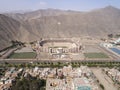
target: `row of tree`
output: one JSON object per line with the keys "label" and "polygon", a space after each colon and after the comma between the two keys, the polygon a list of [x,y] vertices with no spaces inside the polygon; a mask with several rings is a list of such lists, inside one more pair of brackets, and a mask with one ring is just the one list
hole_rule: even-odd
{"label": "row of tree", "polygon": [[23,46],[24,46],[25,43],[21,42],[22,41],[13,40],[11,42],[13,47],[14,46],[18,46],[16,45]]}
{"label": "row of tree", "polygon": [[57,67],[61,67],[69,65],[72,65],[74,67],[78,67],[82,65],[85,65],[91,67],[98,67],[96,66],[103,67],[111,67],[118,66],[119,67],[120,66],[120,62],[68,62],[70,63],[66,62],[67,63],[63,62],[44,62],[30,63],[16,64],[12,64],[5,62],[4,64],[0,64],[0,67],[10,67],[23,68],[24,67],[33,68],[37,66],[40,67],[44,67],[42,68],[47,67],[53,67],[51,68]]}
{"label": "row of tree", "polygon": [[114,34],[116,35],[112,34],[108,34],[108,38],[120,38],[120,34]]}

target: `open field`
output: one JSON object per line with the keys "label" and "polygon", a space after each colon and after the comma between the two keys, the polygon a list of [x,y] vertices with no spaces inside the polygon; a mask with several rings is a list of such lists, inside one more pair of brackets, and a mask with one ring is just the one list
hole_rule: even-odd
{"label": "open field", "polygon": [[85,57],[88,58],[109,58],[108,55],[107,55],[104,53],[84,53]]}
{"label": "open field", "polygon": [[13,59],[32,59],[36,57],[36,53],[32,52],[23,52],[21,53],[15,53],[11,54],[8,58]]}
{"label": "open field", "polygon": [[84,52],[87,53],[94,53],[94,52],[98,53],[103,52],[99,47],[98,45],[85,45],[85,47]]}

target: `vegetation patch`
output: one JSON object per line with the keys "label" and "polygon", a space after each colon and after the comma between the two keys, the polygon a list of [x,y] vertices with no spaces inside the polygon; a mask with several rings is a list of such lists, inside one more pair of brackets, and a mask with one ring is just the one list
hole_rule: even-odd
{"label": "vegetation patch", "polygon": [[13,53],[7,58],[14,59],[31,59],[36,58],[36,55],[38,55],[34,52],[23,52],[21,53]]}
{"label": "vegetation patch", "polygon": [[104,53],[84,53],[85,57],[88,58],[109,58],[108,55],[107,55]]}
{"label": "vegetation patch", "polygon": [[24,78],[24,77],[21,79],[17,79],[16,84],[15,82],[11,88],[11,90],[45,90],[46,82],[47,81],[43,79],[39,79],[35,77],[33,77],[29,75],[28,76]]}

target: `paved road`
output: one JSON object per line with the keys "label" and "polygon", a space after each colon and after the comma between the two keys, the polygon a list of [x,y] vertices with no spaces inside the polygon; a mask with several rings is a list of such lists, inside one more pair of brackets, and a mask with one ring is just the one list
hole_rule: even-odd
{"label": "paved road", "polygon": [[113,84],[113,81],[105,74],[102,72],[101,68],[91,68],[94,74],[100,82],[100,83],[104,85],[105,89],[106,90],[118,90],[117,87],[116,88]]}
{"label": "paved road", "polygon": [[17,48],[14,48],[7,50],[7,52],[0,58],[3,59],[7,57],[13,52],[16,50],[17,50]]}

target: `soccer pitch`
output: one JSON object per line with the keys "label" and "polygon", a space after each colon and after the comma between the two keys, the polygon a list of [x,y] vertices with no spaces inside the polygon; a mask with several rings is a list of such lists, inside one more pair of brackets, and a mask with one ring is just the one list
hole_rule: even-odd
{"label": "soccer pitch", "polygon": [[84,53],[85,57],[88,58],[109,58],[108,55],[107,55],[104,53]]}
{"label": "soccer pitch", "polygon": [[36,58],[36,56],[37,54],[33,52],[24,52],[20,53],[15,53],[11,54],[8,58],[13,59],[31,59]]}

